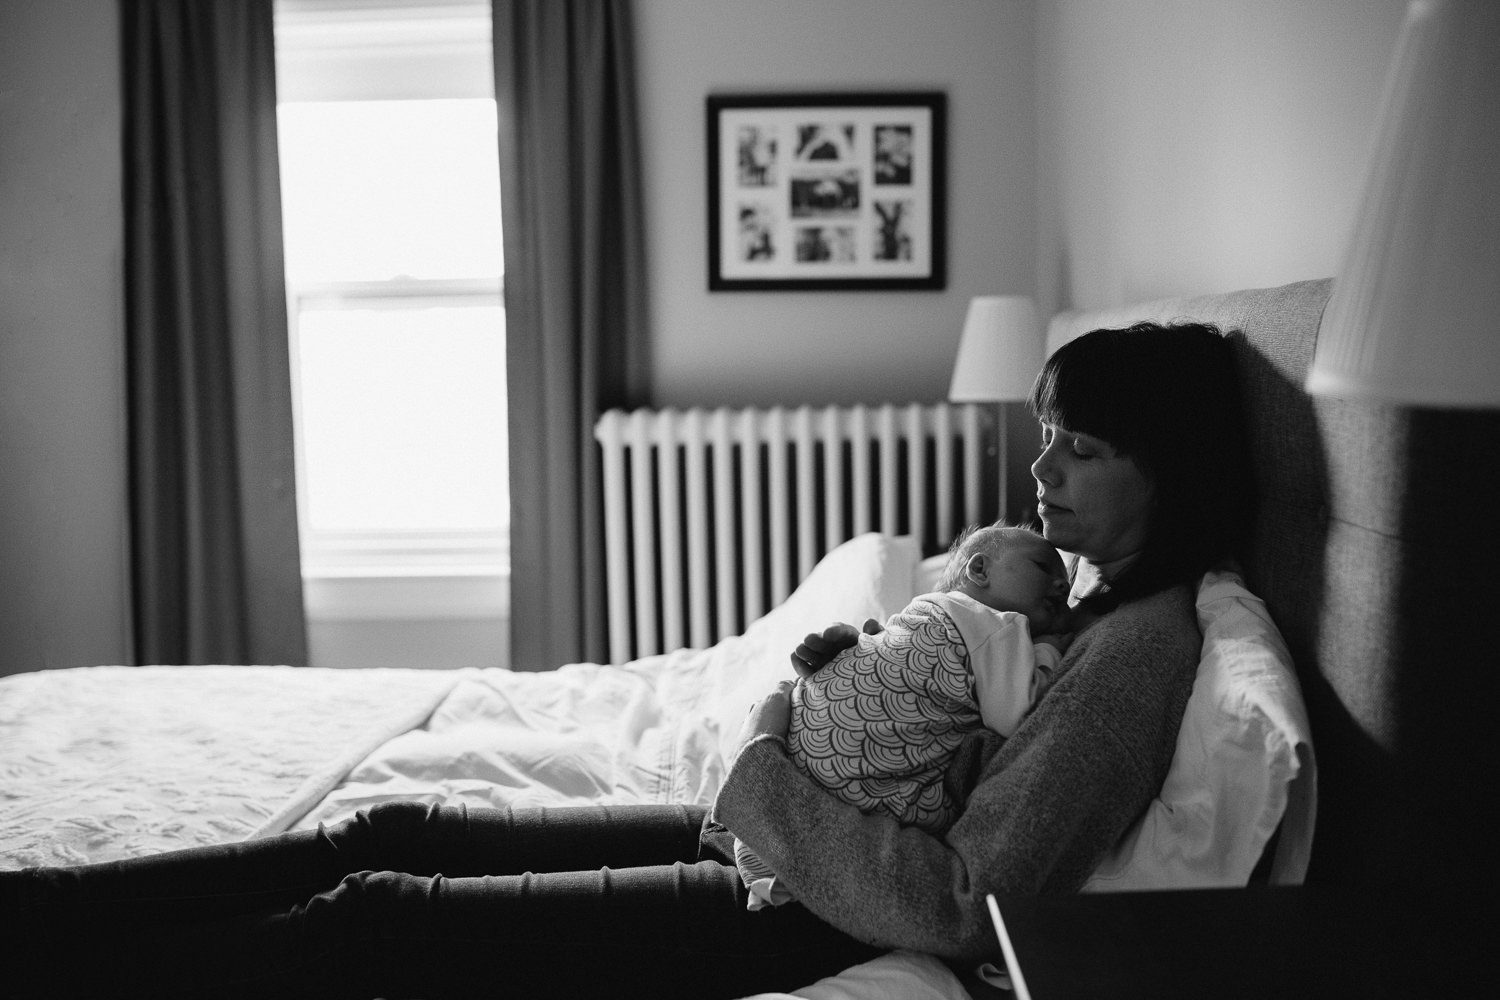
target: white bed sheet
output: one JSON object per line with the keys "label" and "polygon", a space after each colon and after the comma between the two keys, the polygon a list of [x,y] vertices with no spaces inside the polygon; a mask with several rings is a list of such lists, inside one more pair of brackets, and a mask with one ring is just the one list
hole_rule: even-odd
{"label": "white bed sheet", "polygon": [[0,869],[99,862],[187,847],[246,839],[283,830],[339,782],[358,761],[392,737],[422,724],[460,677],[448,672],[413,670],[355,671],[265,666],[207,667],[103,667],[43,671],[0,678]]}

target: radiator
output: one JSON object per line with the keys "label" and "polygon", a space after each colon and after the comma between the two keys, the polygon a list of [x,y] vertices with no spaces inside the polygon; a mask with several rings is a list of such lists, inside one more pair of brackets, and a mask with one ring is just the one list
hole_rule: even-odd
{"label": "radiator", "polygon": [[990,409],[973,405],[907,405],[610,411],[599,418],[594,431],[602,450],[610,654],[614,663],[686,646],[702,648],[735,633],[785,599],[825,553],[847,539],[868,531],[917,536],[926,552],[944,549],[962,526],[980,520],[981,504],[992,500],[981,485],[995,479],[986,444],[994,429]]}

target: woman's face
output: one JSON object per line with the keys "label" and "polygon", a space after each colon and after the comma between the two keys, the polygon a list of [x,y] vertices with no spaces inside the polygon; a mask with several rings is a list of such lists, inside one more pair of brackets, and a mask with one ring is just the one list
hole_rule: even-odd
{"label": "woman's face", "polygon": [[1133,459],[1122,455],[1107,441],[1093,436],[1071,432],[1057,425],[1042,423],[1042,451],[1030,469],[1038,485],[1038,510],[1046,540],[1064,551],[1072,552],[1103,565],[1136,553],[1144,546],[1153,491],[1150,480]]}

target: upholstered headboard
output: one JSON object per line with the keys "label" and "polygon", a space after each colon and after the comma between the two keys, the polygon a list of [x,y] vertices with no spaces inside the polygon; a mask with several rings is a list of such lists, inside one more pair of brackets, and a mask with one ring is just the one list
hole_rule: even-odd
{"label": "upholstered headboard", "polygon": [[1236,344],[1252,437],[1259,506],[1255,531],[1243,561],[1249,586],[1265,599],[1293,654],[1306,698],[1318,762],[1318,816],[1309,881],[1367,885],[1397,880],[1455,885],[1474,879],[1491,837],[1487,818],[1500,752],[1485,726],[1493,715],[1497,656],[1486,614],[1500,619],[1496,593],[1500,475],[1492,466],[1500,451],[1500,412],[1423,410],[1310,396],[1302,388],[1333,281],[1326,279],[1211,296],[1164,300],[1119,309],[1060,313],[1049,326],[1049,350],[1085,331],[1145,320],[1189,319],[1217,324]]}

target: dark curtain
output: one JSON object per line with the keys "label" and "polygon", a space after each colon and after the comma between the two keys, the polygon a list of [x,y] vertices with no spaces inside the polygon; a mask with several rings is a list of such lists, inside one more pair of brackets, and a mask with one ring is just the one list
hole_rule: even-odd
{"label": "dark curtain", "polygon": [[607,659],[602,510],[598,449],[592,435],[595,417],[608,407],[644,404],[646,379],[643,241],[630,8],[627,0],[494,0],[494,55],[499,127],[510,434],[512,609],[512,666],[516,669],[549,669],[570,661]]}
{"label": "dark curtain", "polygon": [[272,0],[121,0],[126,222],[125,277],[130,492],[135,656],[137,663],[306,663],[306,644],[298,545],[277,153]]}

